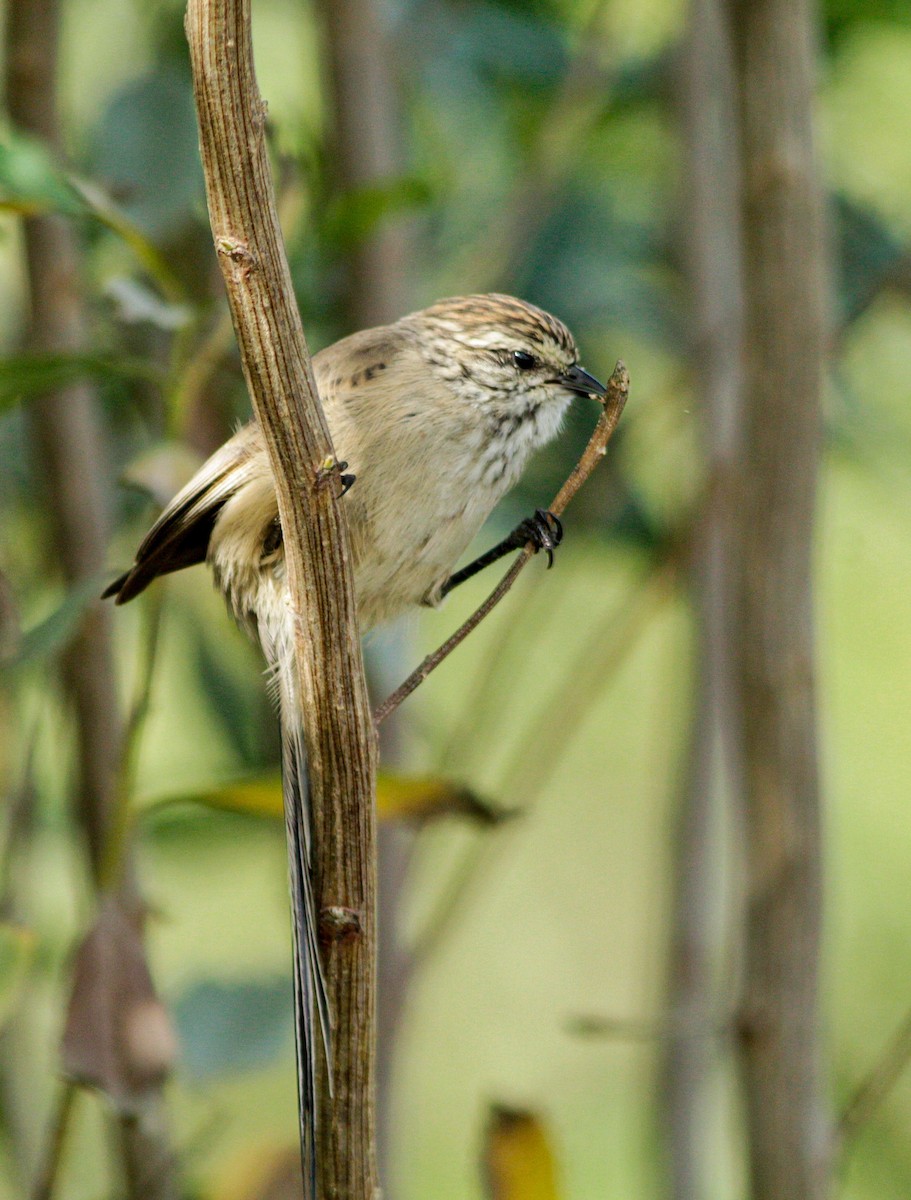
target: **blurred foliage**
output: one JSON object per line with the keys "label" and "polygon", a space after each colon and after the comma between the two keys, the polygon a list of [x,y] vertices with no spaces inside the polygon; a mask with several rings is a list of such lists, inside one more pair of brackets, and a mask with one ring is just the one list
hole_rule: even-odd
{"label": "blurred foliage", "polygon": [[28,929],[5,922],[0,924],[0,1033],[13,1013],[17,1003],[21,1000],[31,967],[34,955],[34,937]]}
{"label": "blurred foliage", "polygon": [[[393,1132],[395,1196],[454,1200],[482,1194],[479,1147],[491,1095],[548,1117],[559,1152],[561,1196],[596,1200],[665,1195],[655,1115],[657,1043],[642,1039],[594,1045],[566,1035],[567,1015],[596,1011],[609,1021],[661,1015],[675,800],[690,694],[690,617],[677,583],[656,574],[685,531],[702,483],[680,201],[684,183],[673,79],[686,7],[677,0],[390,0],[378,5],[396,50],[405,154],[401,176],[340,195],[319,61],[322,32],[312,10],[285,0],[255,0],[257,57],[295,284],[313,349],[347,332],[344,264],[351,248],[391,222],[408,227],[413,307],[461,290],[512,289],[560,314],[577,333],[588,369],[604,377],[621,354],[632,372],[633,396],[607,463],[567,514],[567,540],[551,576],[534,564],[507,603],[416,697],[400,735],[403,775],[385,778],[384,803],[399,819],[444,814],[419,824],[400,936],[408,945],[429,927],[471,854],[479,860],[412,995],[398,1063]],[[29,817],[12,828],[0,939],[0,1197],[12,1200],[37,1159],[51,1101],[71,954],[91,923],[89,894],[69,818],[72,719],[49,682],[81,615],[105,580],[62,596],[42,480],[25,431],[29,402],[44,389],[81,378],[97,387],[118,478],[111,564],[127,563],[154,510],[190,464],[219,443],[248,409],[206,221],[179,4],[67,0],[62,83],[67,159],[8,129],[0,141],[0,506],[0,564],[20,626],[0,689],[0,787],[13,797],[34,743]],[[836,326],[819,547],[819,599],[831,869],[825,992],[836,1101],[852,1091],[909,1004],[909,662],[911,263],[911,20],[905,0],[831,0],[824,6],[820,124],[831,203]],[[200,570],[169,580],[161,642],[139,756],[134,833],[149,913],[153,980],[175,1016],[181,1053],[169,1098],[190,1195],[228,1195],[233,1158],[265,1156],[295,1134],[281,825],[242,816],[279,811],[277,740],[256,654],[233,629]],[[83,251],[89,341],[78,356],[26,356],[18,340],[28,311],[18,221],[41,210],[71,222]],[[911,1079],[905,1077],[851,1151],[840,1192],[848,1200],[874,1200],[911,1193]],[[555,489],[583,446],[594,416],[582,403],[483,535],[487,544]],[[378,634],[367,646],[375,675],[394,684],[486,591],[481,579],[399,639]],[[89,1116],[73,1127],[61,1198],[96,1198],[105,1143]],[[143,601],[118,612],[119,668],[126,688],[139,668]],[[717,1200],[740,1196],[735,1133],[719,1117]],[[496,1152],[520,1174],[549,1141],[535,1125],[530,1147],[506,1140]],[[481,812],[524,812],[494,832],[461,818],[476,796],[490,797]],[[162,797],[197,798],[210,808],[156,805]],[[585,660],[587,681],[581,693],[566,664]],[[574,700],[546,710],[549,695]]]}

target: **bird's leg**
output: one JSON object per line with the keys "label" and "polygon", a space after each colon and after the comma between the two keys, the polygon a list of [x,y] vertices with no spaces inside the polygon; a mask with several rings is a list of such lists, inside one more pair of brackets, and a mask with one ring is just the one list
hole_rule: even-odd
{"label": "bird's leg", "polygon": [[548,570],[553,564],[554,550],[562,542],[563,530],[559,517],[549,511],[538,509],[533,516],[524,520],[502,541],[462,569],[449,576],[440,589],[439,598],[443,598],[457,586],[510,553],[523,547],[529,542],[533,544],[536,553],[543,549],[548,555]]}

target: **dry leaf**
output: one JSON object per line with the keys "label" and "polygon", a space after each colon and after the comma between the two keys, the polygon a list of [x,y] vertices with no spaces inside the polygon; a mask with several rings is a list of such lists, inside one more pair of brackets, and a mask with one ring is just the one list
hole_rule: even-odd
{"label": "dry leaf", "polygon": [[172,1068],[176,1055],[176,1039],[169,1016],[154,989],[140,932],[115,898],[103,899],[96,921],[75,955],[72,987],[62,1044],[63,1072],[71,1078],[102,1090],[119,1112],[130,1113],[139,1110],[150,1092],[158,1089]]}

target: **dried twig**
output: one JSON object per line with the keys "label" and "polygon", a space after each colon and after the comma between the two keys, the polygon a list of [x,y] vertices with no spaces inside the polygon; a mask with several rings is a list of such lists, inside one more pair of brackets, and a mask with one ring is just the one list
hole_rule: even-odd
{"label": "dried twig", "polygon": [[[528,542],[495,589],[470,617],[435,651],[427,656],[403,684],[380,705],[373,716],[377,725],[387,718],[467,637],[506,595],[535,552],[534,543]],[[608,443],[615,430],[628,398],[629,376],[624,364],[619,360],[608,382],[602,413],[585,451],[549,507],[554,515],[559,517],[606,453]]]}

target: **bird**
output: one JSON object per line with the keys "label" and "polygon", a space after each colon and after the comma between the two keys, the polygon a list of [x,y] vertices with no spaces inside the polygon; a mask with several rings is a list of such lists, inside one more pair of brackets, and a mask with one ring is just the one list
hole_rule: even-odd
{"label": "bird", "polygon": [[[313,371],[332,440],[340,458],[361,633],[422,605],[438,606],[451,590],[491,563],[528,543],[547,553],[550,565],[563,530],[556,516],[540,508],[487,553],[457,571],[453,569],[496,504],[517,481],[532,454],[556,436],[569,406],[576,395],[605,396],[605,387],[579,365],[576,342],[564,322],[520,298],[494,293],[447,298],[386,325],[353,333],[313,355]],[[137,549],[134,564],[103,592],[121,605],[139,595],[155,578],[206,561],[237,622],[262,646],[280,718],[283,753],[283,792],[291,855],[290,887],[295,957],[295,1018],[300,1106],[306,1128],[304,1177],[314,1193],[315,1112],[320,1053],[331,1064],[331,1019],[319,953],[310,861],[310,834],[303,730],[306,717],[298,702],[281,527],[275,488],[260,427],[254,419],[235,432],[166,506]]]}

